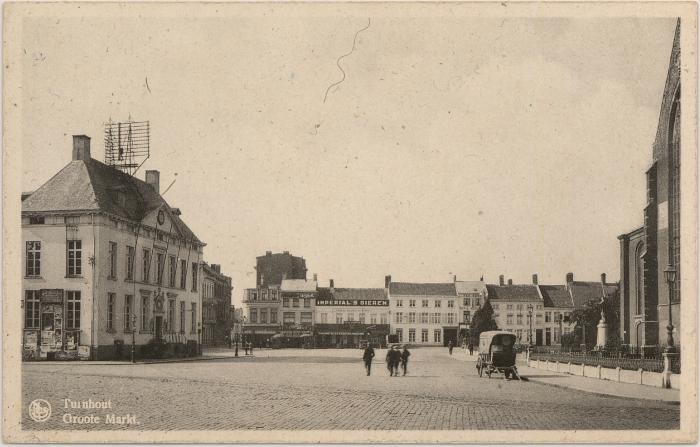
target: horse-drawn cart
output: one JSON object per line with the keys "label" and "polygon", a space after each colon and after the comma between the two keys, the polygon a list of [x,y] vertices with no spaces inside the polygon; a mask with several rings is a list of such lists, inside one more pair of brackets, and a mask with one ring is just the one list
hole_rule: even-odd
{"label": "horse-drawn cart", "polygon": [[494,372],[503,373],[505,380],[514,377],[520,380],[515,363],[516,357],[516,353],[514,347],[516,340],[516,336],[510,332],[498,331],[488,331],[480,334],[479,352],[476,367],[481,378],[485,372],[489,378]]}

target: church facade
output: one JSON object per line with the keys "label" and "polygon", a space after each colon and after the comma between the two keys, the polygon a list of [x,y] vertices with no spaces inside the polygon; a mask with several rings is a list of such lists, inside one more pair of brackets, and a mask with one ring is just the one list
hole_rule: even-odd
{"label": "church facade", "polygon": [[[643,225],[628,233],[619,235],[621,267],[620,295],[621,331],[620,336],[624,343],[637,347],[646,346],[666,345],[669,320],[673,322],[673,335],[676,346],[680,346],[680,287],[682,274],[680,267],[680,120],[681,113],[680,100],[681,89],[680,73],[680,19],[677,24],[662,101],[656,136],[653,147],[651,164],[646,173],[647,183],[647,202],[643,212]],[[674,281],[666,282],[665,270],[676,272]]]}

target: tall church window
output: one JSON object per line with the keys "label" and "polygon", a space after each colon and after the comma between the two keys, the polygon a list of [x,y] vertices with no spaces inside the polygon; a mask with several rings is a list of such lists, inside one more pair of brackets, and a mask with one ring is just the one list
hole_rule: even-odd
{"label": "tall church window", "polygon": [[675,95],[674,102],[671,112],[671,117],[669,137],[669,237],[669,261],[676,271],[676,281],[672,284],[671,297],[673,301],[680,301],[680,87]]}
{"label": "tall church window", "polygon": [[644,293],[643,289],[644,285],[644,262],[643,258],[644,252],[644,243],[640,242],[637,246],[635,252],[635,275],[634,279],[635,283],[636,298],[636,315],[644,315]]}

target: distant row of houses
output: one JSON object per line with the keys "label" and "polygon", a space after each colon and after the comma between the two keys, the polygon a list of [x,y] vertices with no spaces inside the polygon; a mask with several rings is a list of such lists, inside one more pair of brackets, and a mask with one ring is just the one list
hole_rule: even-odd
{"label": "distant row of houses", "polygon": [[617,284],[608,283],[604,273],[599,281],[575,281],[572,273],[567,274],[564,285],[541,285],[535,273],[530,284],[515,284],[501,275],[497,284],[488,284],[483,281],[460,281],[455,277],[452,282],[436,283],[395,282],[389,274],[385,278],[384,288],[338,288],[332,278],[327,287],[319,287],[316,275],[310,281],[306,277],[305,259],[287,253],[268,253],[257,258],[257,272],[275,272],[274,276],[258,274],[259,286],[245,290],[244,302],[245,314],[244,337],[260,347],[273,343],[275,339],[284,338],[286,346],[357,347],[365,340],[382,345],[390,335],[398,342],[419,345],[434,346],[463,343],[474,313],[489,299],[498,327],[516,334],[520,342],[541,345],[556,345],[561,343],[561,334],[572,331],[573,325],[569,318],[574,309],[582,307],[591,300],[617,293]]}

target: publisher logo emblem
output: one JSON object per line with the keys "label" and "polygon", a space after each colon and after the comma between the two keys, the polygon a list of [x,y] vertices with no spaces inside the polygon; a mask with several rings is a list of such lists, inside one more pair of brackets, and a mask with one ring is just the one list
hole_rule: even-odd
{"label": "publisher logo emblem", "polygon": [[49,402],[43,399],[34,399],[30,404],[28,410],[29,415],[32,420],[39,422],[43,422],[49,419],[52,411],[51,406]]}

